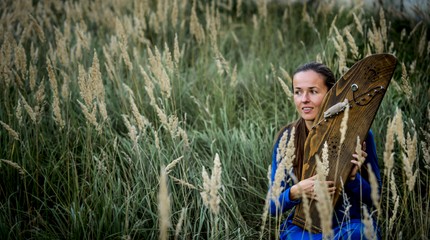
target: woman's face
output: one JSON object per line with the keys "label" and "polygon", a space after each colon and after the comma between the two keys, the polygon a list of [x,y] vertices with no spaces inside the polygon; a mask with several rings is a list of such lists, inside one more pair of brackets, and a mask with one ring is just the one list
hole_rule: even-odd
{"label": "woman's face", "polygon": [[312,126],[313,122],[317,115],[320,110],[320,106],[322,102],[324,97],[328,90],[328,88],[325,84],[324,76],[312,70],[308,70],[306,71],[299,72],[294,75],[293,80],[294,101],[297,110],[300,115],[305,121],[309,130]]}

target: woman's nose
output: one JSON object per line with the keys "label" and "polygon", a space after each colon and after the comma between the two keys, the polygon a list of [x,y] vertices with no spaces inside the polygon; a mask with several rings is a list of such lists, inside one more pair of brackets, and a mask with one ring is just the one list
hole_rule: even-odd
{"label": "woman's nose", "polygon": [[308,102],[309,100],[309,94],[307,93],[303,93],[302,97],[301,101],[302,99],[302,102]]}

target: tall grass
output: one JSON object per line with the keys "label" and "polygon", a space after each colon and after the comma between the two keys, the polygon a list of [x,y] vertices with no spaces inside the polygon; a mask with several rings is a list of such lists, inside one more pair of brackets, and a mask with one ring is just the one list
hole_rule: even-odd
{"label": "tall grass", "polygon": [[[330,3],[312,4],[284,4],[227,0],[221,1],[18,1],[1,1],[0,55],[0,237],[8,239],[151,239],[171,237],[178,239],[258,239],[263,228],[262,238],[273,238],[277,230],[274,218],[261,228],[268,183],[266,178],[274,136],[281,126],[297,118],[293,105],[280,80],[288,84],[288,73],[304,62],[319,60],[331,67],[338,77],[356,61],[372,53],[385,52],[395,54],[400,63],[372,127],[375,133],[381,170],[388,169],[383,154],[393,154],[392,168],[384,173],[378,220],[384,238],[425,239],[430,233],[429,209],[430,201],[429,119],[430,46],[427,19],[409,19],[388,8],[379,8],[373,12],[360,7],[343,8]],[[203,168],[214,170],[213,161],[217,155],[222,166],[221,183],[218,190],[219,208],[215,215],[205,204],[200,194],[204,189]],[[397,108],[402,113],[400,120],[404,132],[389,133]],[[160,219],[160,212],[168,213],[168,220]],[[169,206],[161,204],[167,193]],[[406,183],[416,176],[413,186]]]}

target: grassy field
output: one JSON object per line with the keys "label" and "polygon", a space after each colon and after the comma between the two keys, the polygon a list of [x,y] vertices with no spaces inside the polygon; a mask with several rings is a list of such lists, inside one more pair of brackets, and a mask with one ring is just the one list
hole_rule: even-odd
{"label": "grassy field", "polygon": [[430,40],[428,12],[418,12],[416,18],[410,19],[386,5],[365,10],[361,4],[346,8],[324,1],[319,4],[266,4],[262,1],[200,1],[178,0],[140,1],[111,0],[107,1],[34,1],[16,0],[0,2],[0,237],[6,239],[275,239],[278,219],[267,217],[264,210],[268,183],[267,175],[275,133],[284,125],[298,117],[288,91],[292,71],[305,62],[317,60],[330,66],[338,78],[357,61],[373,53],[394,53],[399,62],[391,83],[372,126],[376,142],[383,183],[379,203],[382,209],[372,213],[381,229],[383,238],[426,239],[430,236],[430,122]]}

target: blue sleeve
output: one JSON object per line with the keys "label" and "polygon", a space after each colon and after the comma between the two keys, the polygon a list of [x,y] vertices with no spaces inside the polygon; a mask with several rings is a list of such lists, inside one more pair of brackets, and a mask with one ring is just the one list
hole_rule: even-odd
{"label": "blue sleeve", "polygon": [[369,179],[368,172],[363,170],[367,168],[367,164],[370,164],[373,172],[377,180],[378,184],[378,193],[381,189],[381,179],[376,150],[376,146],[373,135],[372,131],[369,132],[365,141],[366,143],[366,153],[368,154],[364,163],[362,166],[362,169],[361,173],[357,173],[355,180],[346,182],[346,189],[352,196],[352,197],[360,199],[360,194],[362,200],[366,205],[371,206],[372,205],[371,194],[371,187],[369,183]]}
{"label": "blue sleeve", "polygon": [[[299,203],[300,203],[300,200],[295,200],[295,201],[290,199],[290,192],[291,186],[289,183],[287,186],[286,181],[288,181],[289,176],[290,175],[286,174],[287,178],[281,184],[284,188],[283,192],[280,195],[278,199],[279,203],[278,207],[276,206],[276,202],[271,199],[270,200],[270,209],[269,207],[270,214],[274,216],[279,215],[292,208]],[[277,150],[279,145],[280,139],[281,138],[279,138],[274,146],[272,155],[271,184],[273,184],[278,164],[277,159]],[[271,185],[270,188],[272,187]]]}

